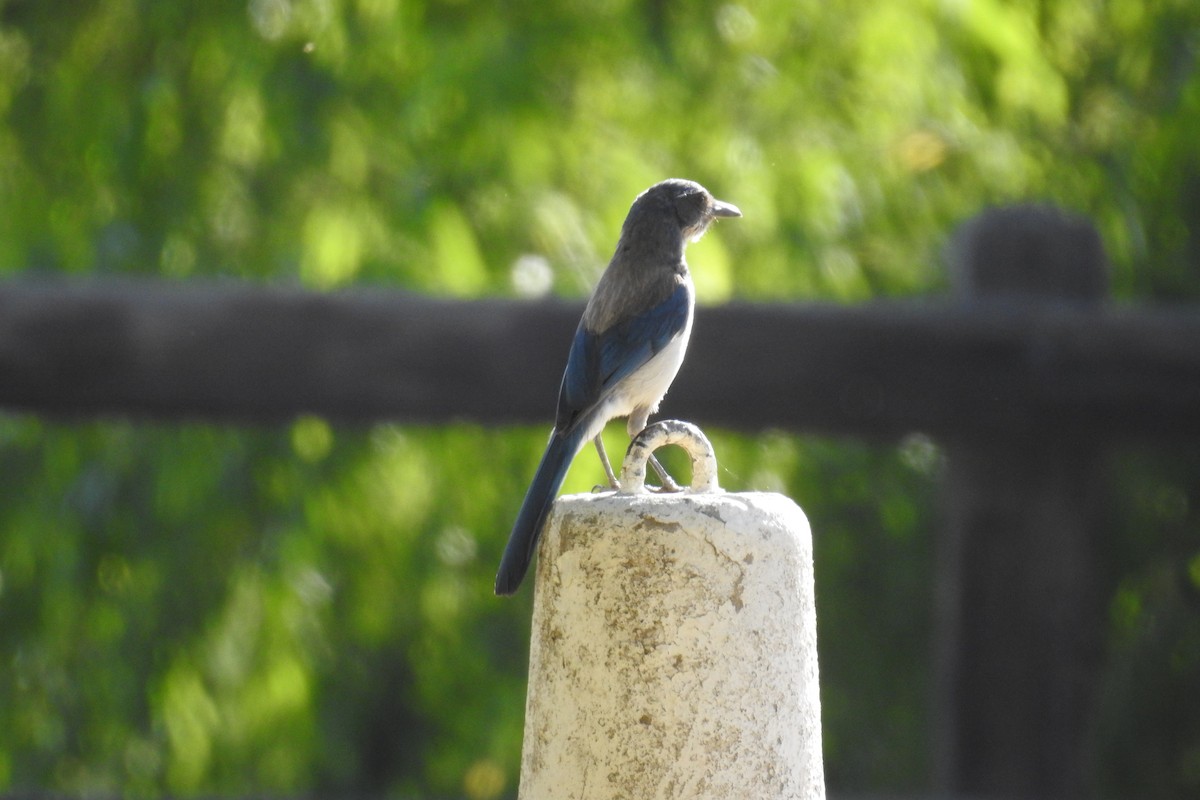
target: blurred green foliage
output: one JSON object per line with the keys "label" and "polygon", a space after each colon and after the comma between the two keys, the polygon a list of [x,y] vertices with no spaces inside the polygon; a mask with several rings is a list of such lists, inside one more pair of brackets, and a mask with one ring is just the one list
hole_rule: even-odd
{"label": "blurred green foliage", "polygon": [[[584,294],[603,267],[628,204],[641,188],[671,174],[697,179],[746,213],[689,251],[701,301],[933,295],[946,285],[937,255],[951,227],[990,203],[1043,198],[1092,217],[1109,247],[1118,298],[1193,301],[1200,292],[1200,6],[1192,0],[1116,0],[671,3],[357,0],[0,0],[0,274],[220,278],[295,283],[322,290],[363,282],[458,296]],[[6,415],[0,424],[0,790],[35,787],[73,794],[360,793],[487,800],[515,794],[524,692],[529,596],[503,603],[491,597],[491,573],[545,436],[544,430],[336,428],[312,417],[269,431],[114,421],[69,424]],[[929,786],[928,695],[937,447],[919,436],[891,446],[713,432],[727,488],[787,491],[810,512],[816,537],[827,770],[841,791],[915,791]],[[1200,788],[1200,721],[1193,701],[1200,691],[1199,462],[1188,454],[1137,451],[1115,461],[1110,570],[1114,629],[1095,746],[1101,793],[1171,796]],[[570,476],[567,491],[588,490],[598,474],[586,457]]]}

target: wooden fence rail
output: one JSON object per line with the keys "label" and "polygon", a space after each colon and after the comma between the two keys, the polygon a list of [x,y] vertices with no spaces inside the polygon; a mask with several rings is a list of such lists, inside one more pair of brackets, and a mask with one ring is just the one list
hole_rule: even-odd
{"label": "wooden fence rail", "polygon": [[[321,294],[289,289],[137,283],[63,284],[0,283],[0,406],[57,415],[119,415],[267,422],[309,412],[347,421],[390,420],[437,423],[463,418],[490,424],[551,422],[559,377],[581,306],[572,302],[454,301],[386,291]],[[896,302],[849,307],[812,304],[737,304],[699,309],[690,356],[663,408],[672,416],[743,430],[772,428],[860,436],[898,436],[916,430],[952,440],[1025,431],[1037,423],[1099,437],[1200,435],[1200,312],[1075,306],[1048,301],[972,305]]]}

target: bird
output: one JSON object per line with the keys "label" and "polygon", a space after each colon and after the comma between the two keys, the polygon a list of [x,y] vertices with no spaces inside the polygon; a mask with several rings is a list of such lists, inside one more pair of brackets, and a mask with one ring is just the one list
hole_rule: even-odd
{"label": "bird", "polygon": [[[512,529],[496,577],[495,592],[499,597],[516,593],[530,565],[548,515],[573,459],[589,441],[594,442],[610,487],[620,487],[604,449],[601,434],[608,421],[626,416],[630,438],[642,431],[672,383],[682,363],[691,332],[694,306],[694,286],[683,254],[687,243],[699,239],[716,219],[743,216],[736,206],[716,199],[699,183],[675,178],[654,184],[635,198],[623,224],[615,252],[589,298],[571,344],[560,387],[554,427]],[[663,491],[678,491],[678,487],[655,457],[649,462],[661,478]]]}

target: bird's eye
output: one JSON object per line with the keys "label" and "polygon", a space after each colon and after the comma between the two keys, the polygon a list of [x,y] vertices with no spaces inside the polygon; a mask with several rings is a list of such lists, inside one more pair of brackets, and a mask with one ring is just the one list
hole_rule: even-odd
{"label": "bird's eye", "polygon": [[676,198],[674,203],[677,216],[681,225],[686,228],[695,224],[701,219],[706,203],[706,199],[703,192],[692,192]]}

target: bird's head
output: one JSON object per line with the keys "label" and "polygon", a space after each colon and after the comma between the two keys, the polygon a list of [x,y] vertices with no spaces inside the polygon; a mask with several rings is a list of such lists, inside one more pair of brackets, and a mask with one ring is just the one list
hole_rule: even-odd
{"label": "bird's head", "polygon": [[736,206],[716,199],[700,184],[685,179],[668,179],[651,186],[635,199],[625,223],[626,230],[649,223],[675,226],[682,240],[694,241],[700,238],[714,220],[719,218],[740,217],[742,213]]}

